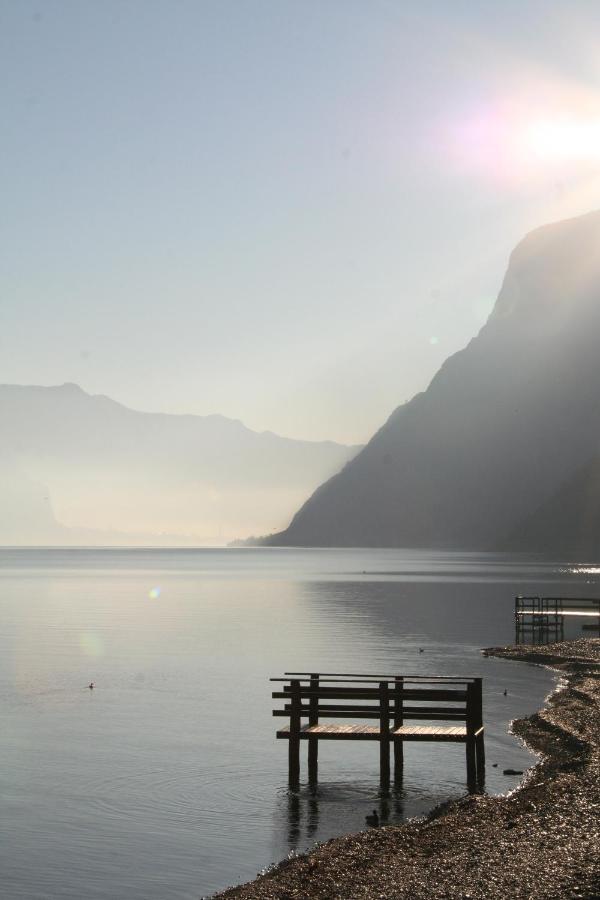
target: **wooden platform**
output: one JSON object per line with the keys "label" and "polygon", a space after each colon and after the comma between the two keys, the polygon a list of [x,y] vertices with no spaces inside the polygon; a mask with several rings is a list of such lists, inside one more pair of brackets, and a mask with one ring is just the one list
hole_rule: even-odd
{"label": "wooden platform", "polygon": [[[404,725],[393,729],[387,734],[387,739],[392,740],[397,739],[415,741],[436,741],[465,742],[467,734],[467,726],[433,726],[429,725],[413,726]],[[299,739],[307,739],[311,736],[317,736],[321,739],[381,740],[381,731],[378,726],[360,725],[344,725],[320,724],[300,726]],[[285,739],[290,737],[290,727],[286,726],[275,733],[277,738]],[[478,729],[475,733],[476,737],[483,729]]]}

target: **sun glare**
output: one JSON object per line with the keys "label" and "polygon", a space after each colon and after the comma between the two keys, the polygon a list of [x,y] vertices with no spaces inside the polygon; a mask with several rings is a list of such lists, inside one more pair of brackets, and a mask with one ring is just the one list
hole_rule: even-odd
{"label": "sun glare", "polygon": [[449,140],[444,146],[459,169],[469,173],[477,172],[502,181],[519,181],[545,175],[557,170],[574,176],[591,174],[589,169],[600,163],[600,109],[597,98],[584,100],[575,96],[570,99],[557,89],[554,103],[547,88],[536,97],[532,90],[519,99],[505,98],[455,116],[447,133]]}
{"label": "sun glare", "polygon": [[552,163],[585,162],[600,161],[600,119],[595,120],[541,119],[531,123],[525,130],[523,138],[523,149],[542,161]]}

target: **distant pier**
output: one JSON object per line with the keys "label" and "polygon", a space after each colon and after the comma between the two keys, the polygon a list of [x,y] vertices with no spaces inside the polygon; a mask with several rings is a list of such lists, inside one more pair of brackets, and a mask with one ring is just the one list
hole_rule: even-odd
{"label": "distant pier", "polygon": [[590,598],[524,596],[518,595],[515,599],[515,629],[516,643],[527,643],[536,644],[564,640],[565,620],[572,618],[581,618],[585,621],[584,628],[600,632],[600,598]]}

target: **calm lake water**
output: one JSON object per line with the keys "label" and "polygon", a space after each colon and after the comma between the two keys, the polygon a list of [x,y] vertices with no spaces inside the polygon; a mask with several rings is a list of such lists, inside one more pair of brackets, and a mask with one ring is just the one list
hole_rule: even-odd
{"label": "calm lake water", "polygon": [[519,780],[502,776],[502,768],[526,768],[534,759],[507,731],[509,720],[536,710],[556,682],[545,669],[481,657],[479,648],[513,641],[513,599],[516,592],[598,596],[599,569],[472,554],[382,550],[11,550],[0,550],[0,872],[2,897],[62,900],[161,900],[197,898],[254,875],[277,859],[337,834],[364,828],[365,815],[376,806],[390,823],[423,813],[439,802],[465,793],[464,747],[449,745],[408,745],[403,788],[386,801],[379,799],[377,744],[321,744],[320,785],[315,797],[303,786],[297,796],[287,793],[287,744],[276,740],[268,677],[292,670],[473,674],[484,676],[488,792],[510,791]]}

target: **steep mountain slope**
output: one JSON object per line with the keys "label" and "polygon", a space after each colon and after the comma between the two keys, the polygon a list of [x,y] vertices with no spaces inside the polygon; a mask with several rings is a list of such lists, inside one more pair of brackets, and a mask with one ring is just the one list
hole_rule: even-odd
{"label": "steep mountain slope", "polygon": [[502,549],[530,551],[553,556],[558,559],[583,562],[600,559],[600,456],[591,461],[577,470],[575,474],[559,487],[555,493],[515,528],[502,544]]}
{"label": "steep mountain slope", "polygon": [[[0,417],[3,451],[27,480],[44,485],[58,521],[67,527],[136,534],[136,542],[145,534],[149,543],[161,544],[163,534],[171,545],[175,534],[193,543],[223,543],[232,538],[280,527],[319,482],[339,470],[357,450],[330,442],[305,442],[286,439],[270,433],[257,434],[239,422],[219,416],[166,415],[135,412],[103,396],[90,396],[74,384],[55,387],[0,386]],[[127,534],[117,534],[116,542],[127,542]],[[36,516],[30,516],[31,529],[37,531]],[[0,490],[0,508],[5,498]]]}
{"label": "steep mountain slope", "polygon": [[267,539],[266,543],[278,545],[494,547],[518,522],[544,502],[560,484],[600,450],[600,413],[598,403],[600,384],[600,211],[540,228],[527,236],[513,252],[497,303],[486,325],[464,350],[447,359],[426,391],[396,410],[363,450],[341,472],[319,487],[294,517],[288,529]]}

